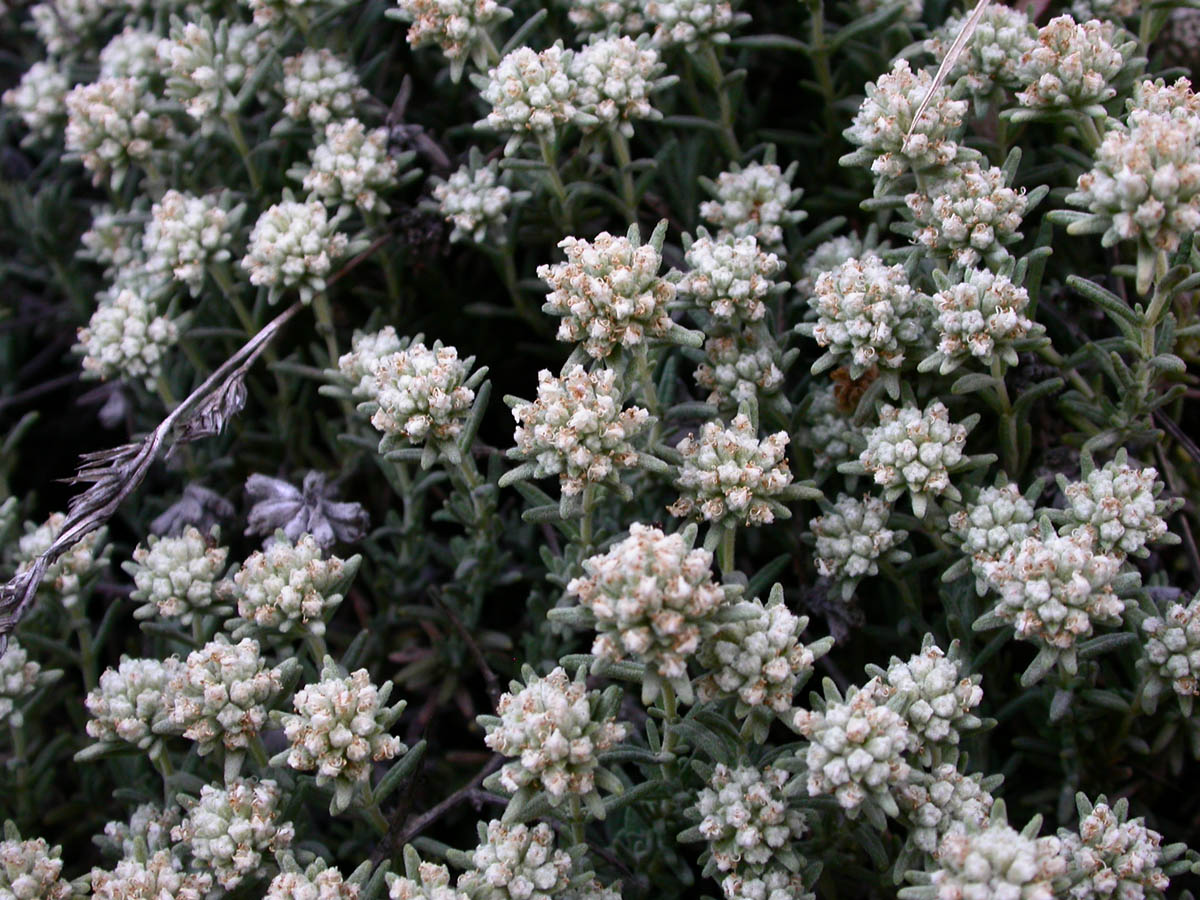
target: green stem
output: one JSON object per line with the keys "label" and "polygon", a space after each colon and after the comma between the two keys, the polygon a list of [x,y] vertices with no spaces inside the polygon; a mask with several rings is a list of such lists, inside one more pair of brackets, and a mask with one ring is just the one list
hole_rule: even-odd
{"label": "green stem", "polygon": [[[392,257],[388,254],[386,247],[381,247],[376,256],[384,274],[388,296],[393,309],[399,312],[401,304],[399,280],[394,265]],[[365,215],[366,222],[371,230],[380,234],[386,231],[386,226],[377,213],[373,210]]]}
{"label": "green stem", "polygon": [[723,575],[730,575],[735,569],[735,553],[737,526],[731,523],[723,526],[723,530],[719,547],[719,565]]}
{"label": "green stem", "polygon": [[1049,345],[1038,348],[1038,353],[1051,364],[1056,366],[1065,373],[1068,379],[1077,390],[1087,399],[1091,400],[1095,399],[1095,392],[1091,387],[1074,368],[1065,369],[1065,358]]}
{"label": "green stem", "polygon": [[13,751],[12,760],[15,765],[16,773],[17,808],[21,811],[22,819],[27,816],[30,805],[28,782],[29,769],[27,757],[27,747],[23,727],[23,719],[21,713],[15,712],[9,716],[10,731]]}
{"label": "green stem", "polygon": [[1102,144],[1102,137],[1094,119],[1089,115],[1081,113],[1076,118],[1081,136],[1088,150],[1094,153],[1097,148]]}
{"label": "green stem", "polygon": [[620,186],[623,203],[626,207],[626,215],[630,224],[637,223],[637,203],[633,178],[631,169],[632,161],[628,140],[621,131],[619,125],[613,124],[609,126],[610,140],[618,166]]}
{"label": "green stem", "polygon": [[76,634],[80,648],[81,670],[86,689],[90,692],[97,686],[97,664],[90,620],[85,616],[79,614],[84,601],[81,596],[71,608],[71,628]]}
{"label": "green stem", "polygon": [[328,652],[326,643],[323,635],[311,633],[305,636],[305,645],[314,661],[318,673],[324,664],[324,660]]}
{"label": "green stem", "polygon": [[262,184],[255,166],[252,160],[250,150],[243,133],[236,113],[230,113],[224,117],[231,139],[244,164],[254,193],[259,195],[262,191]]}
{"label": "green stem", "polygon": [[593,541],[593,516],[595,501],[595,488],[594,484],[589,484],[583,489],[582,504],[583,509],[580,527],[580,541],[585,555],[592,549]]}
{"label": "green stem", "polygon": [[251,757],[262,772],[270,768],[270,763],[268,754],[260,736],[256,734],[250,741],[247,748]]}
{"label": "green stem", "polygon": [[837,126],[835,109],[836,97],[829,61],[829,51],[825,36],[824,21],[824,4],[819,0],[810,0],[808,6],[811,17],[810,32],[811,58],[817,81],[823,100],[823,111],[826,122],[827,134],[837,134]]}
{"label": "green stem", "polygon": [[739,161],[742,155],[733,125],[734,119],[732,106],[719,59],[711,42],[706,40],[703,45],[702,55],[708,70],[710,82],[717,96],[720,118],[722,142],[727,156],[733,161]]}
{"label": "green stem", "polygon": [[566,192],[566,188],[559,173],[553,147],[544,133],[539,132],[537,136],[539,147],[543,161],[547,168],[547,173],[552,190],[561,208],[562,217],[556,217],[557,224],[564,233],[571,231],[571,216],[569,199]]}
{"label": "green stem", "polygon": [[497,267],[518,315],[537,331],[542,331],[545,325],[545,319],[529,303],[519,289],[513,246],[506,241],[490,252],[490,256]]}
{"label": "green stem", "polygon": [[1017,425],[1005,381],[1005,367],[1003,361],[994,356],[991,362],[991,376],[995,379],[994,390],[997,401],[1002,411],[1001,420],[1002,448],[1004,452],[1005,469],[1014,480],[1020,475],[1020,455]]}
{"label": "green stem", "polygon": [[570,798],[570,813],[571,819],[570,823],[572,839],[575,845],[580,845],[585,843],[586,839],[585,834],[584,819],[580,797],[576,794],[572,794]]}
{"label": "green stem", "polygon": [[[227,270],[223,264],[215,264],[208,267],[209,273],[218,286],[233,309],[248,337],[252,337],[258,333],[258,327],[251,313],[243,303],[233,282]],[[270,348],[266,352],[271,353]]]}

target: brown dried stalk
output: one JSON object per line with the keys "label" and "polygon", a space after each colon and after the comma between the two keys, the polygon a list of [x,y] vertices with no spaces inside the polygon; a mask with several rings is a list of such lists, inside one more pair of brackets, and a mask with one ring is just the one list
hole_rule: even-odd
{"label": "brown dried stalk", "polygon": [[218,368],[141,441],[83,455],[81,466],[68,483],[90,483],[89,487],[71,500],[60,534],[25,572],[17,574],[0,588],[0,657],[5,653],[9,636],[31,606],[48,567],[67,550],[111,518],[125,498],[138,488],[165,447],[168,454],[178,445],[218,433],[243,406],[246,398],[244,378],[256,359],[301,306],[299,301],[278,315]]}
{"label": "brown dried stalk", "polygon": [[939,66],[929,90],[926,94],[913,117],[905,137],[905,143],[912,135],[918,122],[932,100],[934,95],[944,83],[950,70],[960,58],[991,0],[979,0],[961,28]]}

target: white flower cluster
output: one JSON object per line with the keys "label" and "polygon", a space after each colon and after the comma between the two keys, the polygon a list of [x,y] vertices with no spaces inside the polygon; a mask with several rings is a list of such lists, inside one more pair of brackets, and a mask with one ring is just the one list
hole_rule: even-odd
{"label": "white flower cluster", "polygon": [[[971,95],[979,99],[990,95],[998,88],[1014,88],[1019,84],[1018,67],[1022,56],[1035,45],[1035,30],[1025,12],[1000,4],[989,4],[961,55],[947,73],[947,84],[962,84]],[[924,49],[941,62],[965,23],[967,16],[950,16],[924,43]]]}
{"label": "white flower cluster", "polygon": [[283,60],[283,77],[278,88],[285,102],[284,114],[297,122],[308,120],[315,126],[322,126],[331,121],[352,116],[355,105],[368,98],[367,92],[361,86],[353,67],[327,49],[316,49],[309,47],[297,55]]}
{"label": "white flower cluster", "polygon": [[[110,549],[105,543],[107,530],[102,528],[88,534],[72,546],[47,567],[39,590],[54,592],[65,608],[69,609],[79,602],[84,586],[107,567]],[[24,526],[25,533],[18,541],[17,549],[18,573],[28,572],[36,558],[49,549],[62,530],[66,515],[56,511],[41,525],[27,521]]]}
{"label": "white flower cluster", "polygon": [[219,117],[236,114],[238,107],[237,93],[270,48],[270,35],[253,25],[222,22],[215,27],[206,19],[199,23],[189,22],[173,27],[170,36],[161,40],[157,48],[158,57],[167,74],[166,96],[181,103],[189,115],[208,130]]}
{"label": "white flower cluster", "polygon": [[1120,40],[1117,27],[1113,22],[1093,19],[1079,24],[1069,15],[1060,15],[1038,30],[1036,44],[1024,53],[1018,66],[1018,78],[1024,88],[1015,95],[1022,106],[1033,108],[1077,108],[1085,111],[1102,110],[1101,104],[1115,96],[1116,90],[1111,84],[1126,63],[1121,49],[1127,45],[1114,45]]}
{"label": "white flower cluster", "polygon": [[114,189],[118,190],[130,166],[149,164],[155,152],[175,135],[169,116],[153,113],[154,98],[141,80],[129,77],[102,79],[93,83],[76,85],[65,97],[68,119],[65,131],[66,149],[76,155],[93,175],[93,181],[97,186],[107,178]]}
{"label": "white flower cluster", "polygon": [[472,857],[474,866],[459,877],[457,887],[475,900],[553,900],[567,889],[573,869],[571,855],[554,847],[554,832],[547,823],[506,825],[492,819],[486,826],[479,824],[480,842]]}
{"label": "white flower cluster", "polygon": [[272,879],[262,900],[359,900],[362,889],[358,883],[345,880],[339,869],[330,867],[319,859],[302,871],[293,860],[288,863],[292,868],[281,872]]}
{"label": "white flower cluster", "polygon": [[219,539],[216,533],[206,536],[189,524],[178,537],[148,536],[145,545],[135,547],[132,560],[122,565],[124,570],[133,577],[135,588],[130,598],[143,604],[134,614],[139,619],[155,616],[177,619],[184,625],[189,625],[197,613],[203,614],[217,600],[214,587],[224,572],[229,549],[216,544]]}
{"label": "white flower cluster", "polygon": [[953,763],[942,763],[927,771],[914,769],[905,783],[896,788],[896,797],[898,804],[909,820],[911,841],[918,849],[931,856],[936,853],[942,838],[951,831],[976,831],[986,826],[995,800],[987,785],[996,781],[996,776],[985,781],[980,774],[964,775]]}
{"label": "white flower cluster", "polygon": [[516,447],[509,450],[510,457],[532,460],[534,477],[559,476],[563,495],[570,496],[581,493],[586,485],[614,482],[619,469],[637,467],[640,457],[631,442],[652,420],[646,409],[635,406],[622,410],[620,389],[614,369],[603,369],[589,373],[581,366],[575,366],[557,379],[547,370],[539,371],[538,400],[531,402],[518,401],[511,410],[518,425],[514,433]]}
{"label": "white flower cluster", "polygon": [[650,94],[669,85],[674,79],[661,77],[666,65],[660,61],[658,51],[646,45],[646,38],[636,41],[627,36],[594,39],[577,51],[571,63],[570,74],[575,83],[577,107],[603,123],[617,126],[626,137],[632,137],[634,131],[633,120],[660,120],[663,116],[651,103]]}
{"label": "white flower cluster", "polygon": [[[936,854],[937,868],[931,875],[932,897],[960,897],[964,900],[983,900],[987,898],[1005,898],[1009,900],[1055,900],[1059,895],[1053,889],[1054,879],[1065,873],[1066,867],[1059,839],[1054,837],[1033,838],[1018,832],[1006,824],[994,821],[978,831],[952,830],[943,837]],[[906,888],[899,896],[917,896]]]}
{"label": "white flower cluster", "polygon": [[160,807],[152,803],[146,803],[135,808],[128,822],[120,821],[108,822],[104,828],[104,837],[95,839],[104,849],[122,857],[133,857],[140,852],[138,844],[144,844],[146,851],[152,854],[171,847],[171,829],[180,823],[182,816],[181,808],[174,806]]}
{"label": "white flower cluster", "polygon": [[749,15],[734,12],[730,0],[649,0],[642,7],[647,23],[655,27],[652,39],[655,44],[663,47],[683,45],[689,50],[695,50],[701,42],[724,43],[730,40],[730,30],[749,21]]}
{"label": "white flower cluster", "polygon": [[369,390],[371,399],[378,406],[371,418],[372,425],[386,436],[400,438],[412,445],[452,442],[461,434],[464,421],[471,409],[476,394],[467,384],[474,356],[460,361],[456,348],[443,346],[439,340],[430,347],[419,341],[382,357],[373,365]]}
{"label": "white flower cluster", "polygon": [[541,139],[553,140],[557,128],[577,119],[579,115],[576,99],[578,85],[571,73],[575,51],[564,50],[560,42],[540,52],[524,47],[512,51],[488,72],[480,97],[493,107],[480,125],[496,131],[514,133],[505,148],[505,154],[509,155],[517,149],[524,134],[531,133]]}
{"label": "white flower cluster", "polygon": [[449,869],[444,865],[423,861],[418,864],[417,869],[406,876],[402,876],[389,872],[386,877],[389,885],[389,900],[471,900],[468,894],[451,886]]}
{"label": "white flower cluster", "polygon": [[188,798],[188,815],[180,825],[172,829],[172,840],[187,841],[193,858],[202,870],[209,872],[224,889],[233,890],[246,880],[262,875],[272,854],[290,846],[294,836],[292,823],[280,822],[278,808],[282,799],[282,793],[274,780],[237,779],[225,789],[205,784],[198,800]]}
{"label": "white flower cluster", "polygon": [[438,203],[440,214],[455,227],[450,237],[451,241],[470,241],[483,244],[489,237],[502,243],[508,210],[519,196],[503,183],[498,160],[492,160],[486,164],[474,167],[467,165],[461,166],[444,181],[438,179],[433,189],[433,197]]}
{"label": "white flower cluster", "polygon": [[1180,121],[1193,121],[1200,112],[1200,94],[1195,93],[1188,78],[1180,77],[1172,84],[1166,84],[1163,79],[1138,81],[1134,86],[1133,97],[1126,101],[1129,125],[1136,125],[1149,116],[1164,115],[1173,120]]}
{"label": "white flower cluster", "polygon": [[879,559],[895,563],[905,562],[910,554],[896,549],[907,537],[907,532],[888,529],[887,524],[891,514],[891,505],[881,498],[865,495],[861,501],[847,494],[839,494],[835,502],[823,514],[810,520],[809,526],[815,538],[816,564],[819,574],[834,581],[844,600],[848,601],[861,577],[877,575]]}
{"label": "white flower cluster", "polygon": [[92,221],[89,229],[80,237],[84,248],[79,251],[79,256],[91,260],[104,267],[106,278],[114,279],[123,271],[127,271],[139,258],[142,252],[141,244],[143,229],[140,221],[135,222],[130,218],[138,215],[120,211],[108,204],[99,204],[93,208]]}
{"label": "white flower cluster", "polygon": [[267,706],[279,691],[283,680],[280,668],[267,669],[261,656],[258,642],[247,638],[234,645],[223,635],[218,634],[216,639],[189,654],[185,663],[175,668],[167,688],[169,728],[198,743],[198,753],[205,756],[222,744],[227,751],[244,751],[267,723]]}
{"label": "white flower cluster", "polygon": [[1178,697],[1185,713],[1190,715],[1194,697],[1200,696],[1200,592],[1186,606],[1177,602],[1171,603],[1164,614],[1149,617],[1142,622],[1141,628],[1145,635],[1144,659],[1139,667],[1146,669],[1147,679],[1146,694],[1154,701],[1169,684]]}
{"label": "white flower cluster", "polygon": [[386,16],[411,23],[407,35],[408,44],[415,49],[432,44],[439,46],[451,64],[451,78],[457,82],[469,57],[479,69],[486,65],[487,49],[491,42],[487,30],[511,16],[513,12],[495,0],[397,0],[398,9],[387,10]]}
{"label": "white flower cluster", "polygon": [[817,387],[811,392],[811,402],[804,423],[798,434],[799,443],[812,451],[814,469],[818,481],[832,473],[841,463],[856,460],[859,451],[855,449],[861,430],[853,421],[851,416],[839,406],[833,385]]}
{"label": "white flower cluster", "polygon": [[28,654],[15,637],[10,637],[5,653],[0,658],[0,724],[7,722],[14,727],[20,727],[22,723],[22,715],[16,709],[16,702],[34,690],[45,681],[50,673],[43,673],[39,663],[28,658]]}
{"label": "white flower cluster", "polygon": [[87,326],[78,329],[76,351],[83,356],[82,367],[86,377],[108,380],[112,378],[141,379],[151,390],[162,371],[162,361],[167,351],[177,343],[179,336],[179,322],[161,314],[156,303],[133,289],[122,289],[101,304],[92,315]]}
{"label": "white flower cluster", "polygon": [[327,656],[323,666],[320,681],[306,686],[295,694],[293,701],[295,714],[283,714],[279,717],[292,748],[281,755],[290,767],[299,771],[315,771],[318,786],[334,785],[335,796],[331,811],[336,815],[347,807],[356,793],[369,784],[374,762],[393,759],[405,753],[408,749],[399,739],[387,733],[403,710],[403,702],[390,708],[385,705],[393,687],[390,681],[380,688],[371,683],[367,669],[360,669],[346,676]]}
{"label": "white flower cluster", "polygon": [[947,169],[943,176],[931,182],[926,191],[907,194],[905,201],[914,221],[913,241],[935,255],[944,255],[964,266],[974,266],[982,260],[995,265],[1008,255],[1005,245],[1021,238],[1019,230],[1027,205],[1024,190],[1008,187],[1005,172],[995,166],[985,169],[972,160]]}
{"label": "white flower cluster", "polygon": [[755,710],[767,710],[780,715],[790,709],[795,693],[811,675],[815,660],[828,651],[831,640],[825,639],[806,646],[799,637],[808,625],[808,617],[793,615],[786,605],[781,586],[777,585],[772,591],[765,606],[760,599],[739,602],[732,608],[731,623],[723,626],[702,643],[698,658],[705,671],[696,689],[702,702],[724,695],[737,695],[736,715],[743,718]]}
{"label": "white flower cluster", "polygon": [[1,99],[3,103],[19,116],[32,137],[47,140],[53,139],[60,131],[66,116],[65,98],[71,86],[66,75],[53,60],[36,61],[23,75],[18,85],[4,92]]}
{"label": "white flower cluster", "polygon": [[697,831],[708,843],[712,862],[721,873],[734,870],[760,872],[777,857],[789,855],[789,844],[802,836],[806,829],[805,816],[798,810],[790,807],[789,800],[795,789],[787,772],[769,765],[759,768],[749,765],[732,768],[718,762],[705,788],[699,791],[695,808],[701,819]]}
{"label": "white flower cluster", "polygon": [[219,196],[197,196],[170,189],[152,207],[151,220],[147,223],[142,245],[148,257],[147,267],[150,272],[169,273],[177,280],[187,285],[192,296],[199,296],[207,265],[227,262],[231,258],[230,243],[243,207],[228,211]]}
{"label": "white flower cluster", "polygon": [[43,838],[24,840],[9,834],[10,829],[5,828],[5,840],[0,841],[0,897],[16,900],[67,900],[72,897],[86,894],[61,877],[63,862],[61,858],[61,847],[56,846],[51,848]]}
{"label": "white flower cluster", "polygon": [[549,314],[562,317],[557,334],[559,341],[582,342],[586,352],[594,359],[605,359],[618,347],[633,348],[651,339],[664,337],[674,328],[667,309],[676,294],[675,286],[660,275],[662,256],[656,242],[642,243],[633,231],[625,238],[601,232],[592,242],[568,236],[556,245],[565,251],[566,262],[538,266],[537,275],[552,288],[542,309]]}
{"label": "white flower cluster", "polygon": [[844,699],[827,702],[824,711],[796,710],[792,727],[810,741],[805,756],[808,772],[807,789],[810,796],[833,795],[849,817],[856,817],[866,801],[872,800],[885,812],[894,816],[900,812],[891,791],[907,782],[911,769],[905,757],[916,747],[916,741],[904,717],[886,705],[890,690],[876,677],[860,688],[851,685]]}
{"label": "white flower cluster", "polygon": [[1174,104],[1175,113],[1140,110],[1131,111],[1129,127],[1110,130],[1095,153],[1095,167],[1079,176],[1075,190],[1065,198],[1072,205],[1085,208],[1090,215],[1083,222],[1073,223],[1072,231],[1103,231],[1102,243],[1108,247],[1122,240],[1135,240],[1154,251],[1175,251],[1184,235],[1200,228],[1200,109],[1188,109],[1188,104]]}
{"label": "white flower cluster", "polygon": [[[525,685],[515,681],[510,684],[511,693],[502,694],[497,705],[498,716],[482,716],[478,721],[486,730],[485,744],[501,755],[518,759],[503,766],[499,778],[500,784],[509,792],[516,793],[529,786],[546,791],[552,804],[557,805],[567,795],[583,798],[590,808],[601,805],[597,788],[598,754],[611,748],[624,739],[627,728],[611,715],[603,716],[600,691],[589,691],[581,679],[572,680],[560,666],[541,679],[527,666],[523,673]],[[611,784],[612,779],[602,776],[602,784]]]}
{"label": "white flower cluster", "polygon": [[584,34],[618,32],[637,34],[645,29],[645,21],[642,11],[642,4],[636,0],[559,0],[560,5],[566,7],[569,21]]}
{"label": "white flower cluster", "polygon": [[594,615],[597,636],[590,652],[600,657],[616,661],[631,653],[663,677],[690,693],[686,661],[700,646],[702,630],[726,600],[725,593],[712,578],[712,552],[693,547],[683,534],[667,535],[657,528],[636,523],[630,526],[629,537],[615,544],[608,552],[587,558],[583,563],[584,576],[574,578],[567,584],[567,592]]}
{"label": "white flower cluster", "polygon": [[[30,18],[39,39],[45,46],[49,54],[69,56],[76,50],[81,37],[93,35],[101,21],[112,7],[104,0],[45,0],[29,7]],[[10,8],[17,4],[10,4],[5,8]]]}
{"label": "white flower cluster", "polygon": [[772,162],[741,167],[735,164],[731,170],[720,173],[715,182],[701,178],[700,183],[714,199],[702,202],[699,211],[702,218],[722,231],[728,231],[738,237],[753,236],[764,249],[783,249],[783,226],[796,223],[806,218],[806,213],[793,208],[803,194],[802,189],[790,185],[799,166],[794,163],[785,171]]}
{"label": "white flower cluster", "polygon": [[949,165],[961,155],[961,148],[953,139],[963,122],[969,103],[963,100],[951,100],[948,88],[939,88],[914,126],[914,116],[933,86],[933,76],[923,69],[914,74],[905,58],[899,58],[893,64],[892,70],[865,86],[866,96],[851,125],[842,133],[849,142],[858,146],[858,150],[841,158],[841,165],[868,165],[877,176],[898,177],[909,170],[938,169]]}
{"label": "white flower cluster", "polygon": [[963,675],[957,643],[952,644],[949,655],[935,644],[931,635],[926,635],[920,653],[912,655],[906,662],[893,657],[885,674],[885,681],[904,703],[904,715],[918,743],[918,760],[927,766],[935,762],[934,751],[958,745],[962,732],[978,729],[984,723],[973,711],[983,700],[983,692],[979,685],[981,675]]}
{"label": "white flower cluster", "polygon": [[248,272],[251,284],[269,286],[269,302],[278,302],[283,291],[292,287],[297,287],[302,303],[311,303],[314,294],[325,290],[325,277],[332,271],[332,262],[348,252],[348,237],[337,230],[341,215],[330,218],[324,204],[315,199],[304,202],[297,202],[286,197],[282,202],[272,206],[260,215],[250,235],[248,252],[241,262],[242,268]]}
{"label": "white flower cluster", "polygon": [[704,344],[705,361],[699,364],[695,373],[696,382],[702,388],[710,392],[707,401],[725,410],[736,409],[740,404],[757,398],[760,404],[767,398],[778,394],[784,382],[784,375],[779,364],[781,354],[778,347],[765,329],[746,327],[734,333],[709,337]]}
{"label": "white flower cluster", "polygon": [[351,352],[342,355],[338,361],[338,372],[352,384],[352,393],[354,397],[365,400],[373,399],[376,392],[375,369],[383,359],[404,349],[408,344],[397,335],[394,326],[387,326],[377,332],[354,331]]}
{"label": "white flower cluster", "polygon": [[981,595],[986,591],[986,581],[980,567],[984,562],[996,560],[1011,546],[1039,533],[1034,505],[1022,495],[1015,484],[1008,483],[982,489],[975,500],[949,517],[949,526],[952,537],[958,541],[963,554],[969,559],[977,574],[977,592]]}
{"label": "white flower cluster", "polygon": [[945,376],[973,359],[989,367],[996,358],[1014,367],[1019,361],[1013,343],[1041,330],[1025,313],[1029,303],[1028,291],[1005,275],[982,269],[971,268],[962,273],[957,283],[950,284],[931,297],[929,303],[933,311],[933,327],[938,336],[937,352],[924,357],[918,367],[920,371],[936,370]]}
{"label": "white flower cluster", "polygon": [[599,879],[593,879],[571,888],[563,895],[563,900],[622,900],[621,883],[616,882],[606,887]]}
{"label": "white flower cluster", "polygon": [[906,350],[918,342],[923,334],[921,295],[911,287],[903,265],[886,266],[877,255],[869,254],[859,258],[850,258],[834,269],[818,276],[807,304],[817,313],[817,322],[800,323],[795,330],[816,340],[819,345],[828,349],[826,355],[813,368],[817,372],[837,362],[848,362],[851,378],[859,378],[874,366],[897,369],[905,362]]}
{"label": "white flower cluster", "polygon": [[848,260],[866,255],[863,241],[857,234],[853,234],[835,237],[821,243],[805,258],[801,268],[801,277],[794,287],[804,296],[810,295],[814,289],[816,280],[823,273],[832,271]]}
{"label": "white flower cluster", "polygon": [[727,519],[749,525],[771,524],[778,517],[787,519],[792,514],[779,500],[790,498],[788,488],[793,480],[786,457],[786,448],[790,438],[786,431],[777,432],[760,440],[749,417],[740,413],[725,427],[719,421],[704,423],[699,436],[690,433],[675,447],[683,459],[675,483],[682,496],[667,508],[673,516],[695,518],[716,523]]}
{"label": "white flower cluster", "polygon": [[168,849],[160,849],[143,860],[131,855],[121,859],[112,870],[93,868],[90,874],[93,900],[140,900],[144,898],[170,898],[174,900],[203,900],[212,894],[212,875],[184,871],[183,862]]}
{"label": "white flower cluster", "polygon": [[386,214],[389,210],[388,204],[378,195],[396,185],[398,162],[388,154],[388,133],[386,127],[370,130],[356,117],[327,123],[324,130],[324,140],[311,151],[308,165],[293,169],[289,174],[301,180],[304,190],[315,195],[331,206],[350,203],[365,211]]}
{"label": "white flower cluster", "polygon": [[1048,534],[1028,537],[1008,547],[997,559],[978,562],[976,568],[1000,598],[993,614],[1013,626],[1018,639],[1032,641],[1056,651],[1063,657],[1068,671],[1073,667],[1076,642],[1091,635],[1095,624],[1120,624],[1125,605],[1114,590],[1113,582],[1122,568],[1122,558],[1100,552],[1094,547],[1090,532],[1081,529],[1067,536]]}
{"label": "white flower cluster", "polygon": [[1139,10],[1140,0],[1074,0],[1071,6],[1071,12],[1077,20],[1100,19],[1110,19],[1116,21],[1133,15]]}
{"label": "white flower cluster", "polygon": [[241,0],[252,12],[255,26],[265,29],[279,29],[287,25],[289,19],[296,22],[303,32],[312,26],[314,18],[349,6],[349,0]]}
{"label": "white flower cluster", "polygon": [[678,284],[678,293],[723,324],[743,320],[760,321],[766,313],[765,301],[772,295],[785,291],[789,284],[773,280],[784,268],[784,264],[776,254],[761,251],[753,234],[740,237],[725,232],[714,237],[703,230],[687,249],[685,259],[688,269]]}
{"label": "white flower cluster", "polygon": [[938,400],[921,410],[915,407],[895,407],[884,403],[879,412],[880,425],[866,431],[867,448],[859,455],[859,463],[885,490],[885,497],[891,501],[908,491],[917,517],[923,516],[929,497],[944,495],[957,500],[960,495],[950,481],[950,475],[959,469],[964,461],[963,451],[969,429],[965,425],[951,422],[948,408]]}
{"label": "white flower cluster", "polygon": [[152,77],[160,74],[156,50],[161,37],[158,33],[128,24],[122,31],[114,36],[99,53],[99,75],[100,79],[130,77],[138,79],[145,83]]}
{"label": "white flower cluster", "polygon": [[1127,819],[1128,800],[1121,800],[1111,807],[1102,795],[1089,811],[1084,797],[1077,798],[1084,803],[1077,834],[1061,830],[1059,834],[1073,869],[1083,873],[1083,880],[1071,887],[1071,900],[1140,900],[1147,897],[1161,897],[1170,881],[1160,864],[1163,860],[1162,835],[1146,826],[1141,818]]}
{"label": "white flower cluster", "polygon": [[131,658],[123,655],[117,668],[108,668],[100,677],[98,686],[87,695],[85,704],[92,717],[86,724],[87,735],[96,740],[107,743],[124,741],[145,750],[154,740],[156,731],[162,730],[171,708],[171,683],[181,665],[175,656],[164,661],[153,658]]}
{"label": "white flower cluster", "polygon": [[1144,557],[1150,553],[1146,545],[1158,542],[1169,542],[1170,534],[1164,517],[1177,507],[1178,502],[1158,499],[1164,487],[1154,467],[1136,467],[1128,464],[1126,452],[1122,449],[1116,458],[1103,466],[1086,472],[1083,481],[1068,482],[1065,476],[1059,476],[1059,484],[1067,503],[1060,530],[1067,533],[1081,527],[1089,531],[1097,552]]}
{"label": "white flower cluster", "polygon": [[358,556],[346,561],[334,556],[323,558],[321,547],[311,534],[303,534],[294,543],[278,532],[274,541],[264,550],[252,553],[234,574],[232,594],[236,598],[238,615],[257,628],[285,634],[324,635],[325,619],[343,600],[342,594],[336,592],[337,588],[351,579],[358,568]]}

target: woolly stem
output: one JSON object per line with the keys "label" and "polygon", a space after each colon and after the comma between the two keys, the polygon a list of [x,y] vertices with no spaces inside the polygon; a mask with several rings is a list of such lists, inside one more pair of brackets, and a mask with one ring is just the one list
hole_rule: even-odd
{"label": "woolly stem", "polygon": [[236,114],[230,112],[224,118],[230,137],[236,149],[244,164],[254,193],[259,195],[262,191],[262,184],[256,168],[252,160],[250,151]]}
{"label": "woolly stem", "polygon": [[732,106],[720,62],[710,40],[703,43],[702,57],[708,71],[706,73],[717,96],[721,128],[721,139],[726,154],[731,161],[741,160],[741,151],[733,124],[734,119]]}
{"label": "woolly stem", "polygon": [[387,820],[380,811],[372,789],[369,783],[365,783],[362,788],[364,803],[361,809],[365,818],[380,835],[387,835],[389,831],[389,825]]}
{"label": "woolly stem", "polygon": [[571,231],[571,223],[570,202],[565,187],[558,169],[553,147],[544,133],[538,131],[537,138],[542,158],[547,167],[546,171],[553,192],[560,205],[562,215],[557,220],[557,224],[564,233]]}
{"label": "woolly stem", "polygon": [[[401,302],[399,282],[391,256],[385,250],[379,254],[378,260],[384,274],[388,296],[392,307],[398,311],[401,307]],[[365,213],[364,217],[370,229],[383,233],[387,231],[386,225],[375,210]]]}
{"label": "woolly stem", "polygon": [[585,835],[584,818],[582,807],[579,796],[573,794],[570,798],[570,823],[572,839],[575,845],[579,845],[585,843],[586,839]]}
{"label": "woolly stem", "polygon": [[735,551],[737,526],[734,522],[723,526],[719,547],[719,565],[723,575],[730,575],[735,569]]}
{"label": "woolly stem", "polygon": [[591,550],[593,543],[593,514],[595,502],[595,485],[589,484],[583,489],[582,502],[582,514],[580,526],[580,542],[585,554]]}
{"label": "woolly stem", "polygon": [[994,380],[994,394],[1001,409],[1001,422],[1000,427],[1005,471],[1015,478],[1020,474],[1021,466],[1018,433],[1018,424],[1015,419],[1005,380],[1005,366],[1002,360],[994,356],[991,362],[991,374]]}
{"label": "woolly stem", "polygon": [[622,199],[626,208],[626,215],[630,225],[637,222],[637,203],[635,193],[635,187],[631,170],[632,160],[628,141],[617,124],[611,124],[608,129],[611,143],[618,166],[620,186]]}

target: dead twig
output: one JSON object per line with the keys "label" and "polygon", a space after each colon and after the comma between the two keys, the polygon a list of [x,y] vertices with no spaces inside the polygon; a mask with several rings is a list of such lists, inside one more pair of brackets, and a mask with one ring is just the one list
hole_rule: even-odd
{"label": "dead twig", "polygon": [[503,762],[503,757],[495,755],[488,762],[470,781],[438,804],[409,822],[402,831],[389,837],[390,845],[395,850],[402,849],[451,809],[472,798],[478,787],[488,775],[497,770]]}

